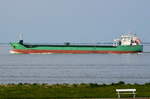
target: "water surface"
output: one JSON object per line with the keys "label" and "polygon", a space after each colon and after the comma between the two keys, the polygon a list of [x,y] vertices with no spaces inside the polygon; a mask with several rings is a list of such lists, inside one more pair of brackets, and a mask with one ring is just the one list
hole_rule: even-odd
{"label": "water surface", "polygon": [[143,83],[150,82],[150,63],[149,59],[150,57],[150,53],[134,54],[54,54],[42,55],[38,54],[34,55],[34,54],[30,55],[22,54],[18,55],[14,54],[10,54],[9,51],[10,48],[7,46],[0,46],[0,83],[6,84],[7,83],[47,83],[51,84],[58,83],[110,83],[114,82],[123,81],[127,83]]}

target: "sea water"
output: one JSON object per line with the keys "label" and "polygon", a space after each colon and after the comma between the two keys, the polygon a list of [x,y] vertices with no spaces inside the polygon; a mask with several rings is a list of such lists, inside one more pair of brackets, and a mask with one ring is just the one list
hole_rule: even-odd
{"label": "sea water", "polygon": [[101,84],[106,83],[106,84],[113,83],[121,81],[123,81],[127,83],[137,83],[141,84],[150,82],[150,54],[149,52],[150,46],[145,47],[144,53],[136,54],[49,54],[45,55],[39,54],[11,54],[9,53],[10,47],[6,45],[7,46],[0,46],[0,84],[17,83],[44,83],[53,84],[60,83],[58,84],[65,83],[70,83],[68,84],[77,83],[97,83]]}

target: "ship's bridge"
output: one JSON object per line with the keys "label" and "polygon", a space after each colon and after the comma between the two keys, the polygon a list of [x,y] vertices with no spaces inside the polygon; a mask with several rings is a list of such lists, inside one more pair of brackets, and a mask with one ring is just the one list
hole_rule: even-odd
{"label": "ship's bridge", "polygon": [[117,41],[118,45],[126,46],[129,45],[133,45],[131,46],[136,45],[140,45],[141,44],[141,40],[134,34],[133,34],[129,33],[131,34],[127,34],[121,35],[122,36],[118,39],[114,41]]}

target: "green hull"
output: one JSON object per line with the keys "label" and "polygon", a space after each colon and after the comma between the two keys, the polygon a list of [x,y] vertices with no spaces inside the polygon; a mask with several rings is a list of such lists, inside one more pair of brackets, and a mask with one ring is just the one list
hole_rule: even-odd
{"label": "green hull", "polygon": [[12,51],[11,49],[12,52],[17,53],[23,53],[27,54],[32,53],[136,53],[141,52],[143,51],[143,47],[142,45],[126,46],[107,46],[85,45],[26,45],[18,43],[10,43],[13,49]]}

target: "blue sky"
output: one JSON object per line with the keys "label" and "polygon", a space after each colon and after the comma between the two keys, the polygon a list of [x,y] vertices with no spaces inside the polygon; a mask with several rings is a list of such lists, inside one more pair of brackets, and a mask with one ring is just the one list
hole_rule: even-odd
{"label": "blue sky", "polygon": [[0,42],[9,42],[14,41],[18,39],[19,32],[23,33],[24,40],[27,42],[41,43],[44,42],[48,43],[75,42],[79,43],[80,42],[88,42],[88,43],[92,42],[111,41],[118,36],[123,33],[129,32],[133,32],[137,34],[144,42],[150,42],[150,12],[149,14],[150,6],[150,0],[0,0],[0,34],[1,34],[0,38]]}

